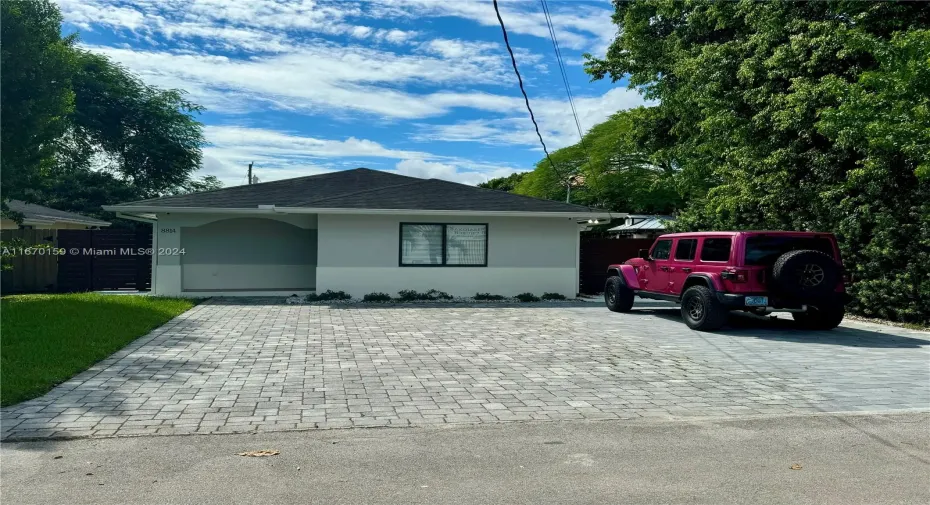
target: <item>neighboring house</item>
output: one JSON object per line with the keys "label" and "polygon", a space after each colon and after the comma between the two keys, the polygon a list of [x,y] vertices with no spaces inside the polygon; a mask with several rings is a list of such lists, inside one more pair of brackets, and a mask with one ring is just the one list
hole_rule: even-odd
{"label": "neighboring house", "polygon": [[24,218],[21,224],[5,217],[0,220],[0,229],[86,229],[108,227],[112,223],[71,212],[62,211],[39,205],[16,200],[8,200],[7,204],[10,210],[23,214]]}
{"label": "neighboring house", "polygon": [[478,292],[507,295],[554,292],[573,297],[577,293],[579,254],[579,219],[606,218],[607,214],[587,207],[539,199],[433,179],[421,179],[361,168],[352,170],[134,202],[103,207],[123,217],[154,223],[154,248],[158,250],[153,267],[154,292],[159,295],[247,294],[284,294],[341,289],[358,298],[373,291],[393,294],[402,289],[426,290],[437,289],[458,296],[471,296]]}
{"label": "neighboring house", "polygon": [[674,221],[673,216],[659,215],[640,215],[632,214],[626,216],[624,224],[606,230],[613,236],[619,238],[653,238],[665,232],[665,222]]}

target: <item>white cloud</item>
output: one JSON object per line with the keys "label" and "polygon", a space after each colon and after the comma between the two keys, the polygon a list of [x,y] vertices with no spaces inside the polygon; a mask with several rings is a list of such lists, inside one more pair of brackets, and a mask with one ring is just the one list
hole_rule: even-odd
{"label": "white cloud", "polygon": [[205,136],[212,145],[234,150],[239,146],[252,151],[280,157],[322,158],[345,157],[371,157],[406,158],[429,156],[428,154],[416,151],[398,150],[389,149],[376,142],[352,137],[342,140],[320,139],[282,131],[236,126],[206,126],[204,130]]}
{"label": "white cloud", "polygon": [[366,38],[373,33],[373,29],[369,27],[365,26],[354,26],[349,33],[352,37],[362,39]]}
{"label": "white cloud", "polygon": [[[128,31],[146,40],[158,32],[169,37],[179,32],[176,25],[183,24],[187,37],[200,37],[217,40],[222,47],[253,52],[275,52],[281,50],[279,39],[283,38],[289,44],[296,44],[298,40],[288,40],[289,32],[298,31],[330,36],[341,35],[394,44],[404,44],[417,37],[419,32],[396,29],[376,29],[359,22],[363,20],[394,18],[418,19],[432,17],[456,17],[469,20],[484,26],[497,26],[497,20],[489,2],[479,1],[412,0],[380,0],[369,2],[302,0],[285,2],[277,0],[128,0],[116,6],[109,0],[57,0],[65,20],[86,30],[99,26]],[[601,55],[616,34],[616,26],[610,21],[611,8],[571,2],[566,4],[553,3],[550,7],[552,23],[561,45],[568,49],[585,50]],[[510,33],[549,39],[549,33],[543,13],[535,1],[501,2],[502,15]]]}
{"label": "white cloud", "polygon": [[[396,89],[398,85],[427,82],[436,85],[460,85],[468,83],[492,83],[506,74],[496,58],[489,58],[482,54],[451,60],[436,56],[402,55],[354,46],[342,47],[321,44],[290,53],[245,60],[212,55],[137,50],[92,45],[86,48],[106,55],[137,73],[148,83],[167,88],[178,88],[188,90],[196,101],[215,105],[236,100],[256,101],[279,108],[309,111],[362,112],[397,118],[418,118],[441,115],[458,106],[501,112],[513,110],[520,105],[516,98],[480,92],[443,91],[426,94],[415,94]],[[231,111],[221,107],[213,112],[238,112],[241,106]]]}
{"label": "white cloud", "polygon": [[408,31],[397,29],[392,29],[388,30],[384,29],[379,29],[376,35],[379,38],[395,44],[400,44],[405,42],[418,36],[418,32],[414,31]]}
{"label": "white cloud", "polygon": [[432,178],[473,185],[479,184],[493,178],[506,176],[518,170],[511,168],[497,168],[487,171],[477,171],[464,169],[452,164],[426,161],[419,159],[407,159],[397,163],[394,171],[403,175],[428,179]]}
{"label": "white cloud", "polygon": [[348,2],[324,2],[303,0],[290,2],[271,0],[130,0],[121,5],[112,5],[111,0],[56,0],[65,20],[85,30],[101,26],[116,30],[125,30],[156,45],[153,35],[158,34],[170,40],[180,37],[186,39],[197,38],[211,40],[220,48],[253,52],[283,52],[299,44],[299,39],[291,39],[292,32],[309,33],[320,35],[348,35],[352,37],[396,44],[402,44],[416,37],[417,32],[394,29],[377,29],[348,22],[349,18],[362,16],[359,6]]}
{"label": "white cloud", "polygon": [[210,145],[204,149],[203,163],[198,175],[215,175],[227,185],[245,184],[247,163],[255,162],[254,171],[263,181],[268,181],[302,176],[362,166],[374,159],[398,160],[393,171],[406,175],[425,178],[437,178],[474,185],[495,177],[506,176],[520,169],[503,164],[483,163],[452,157],[435,155],[428,152],[392,149],[374,141],[350,137],[343,140],[322,139],[289,132],[239,126],[207,126],[204,134]]}
{"label": "white cloud", "polygon": [[[612,24],[610,17],[613,11],[609,6],[599,7],[573,2],[559,3],[553,2],[550,6],[551,20],[561,46],[572,49],[599,51],[616,35],[616,26]],[[485,26],[498,26],[498,22],[490,1],[396,0],[380,0],[373,2],[368,14],[378,17],[392,17],[405,16],[413,18],[432,17],[457,17],[471,20]],[[546,39],[550,36],[543,12],[537,2],[514,1],[499,3],[501,14],[509,33],[528,35]]]}
{"label": "white cloud", "polygon": [[91,29],[95,25],[100,25],[131,30],[135,30],[145,27],[147,21],[153,22],[164,21],[158,14],[150,14],[130,6],[121,6],[111,5],[101,2],[74,0],[58,0],[57,2],[64,18],[69,22],[85,29]]}
{"label": "white cloud", "polygon": [[[539,146],[539,141],[527,112],[523,109],[521,113],[499,118],[488,118],[436,125],[419,125],[420,132],[415,138],[421,141],[478,142],[493,145],[522,145],[534,147]],[[550,149],[555,149],[579,142],[579,137],[569,103],[565,100],[542,99],[530,101],[544,140]],[[616,111],[628,109],[643,105],[649,105],[637,91],[623,88],[613,88],[603,95],[592,97],[575,97],[575,105],[583,131],[605,120]]]}

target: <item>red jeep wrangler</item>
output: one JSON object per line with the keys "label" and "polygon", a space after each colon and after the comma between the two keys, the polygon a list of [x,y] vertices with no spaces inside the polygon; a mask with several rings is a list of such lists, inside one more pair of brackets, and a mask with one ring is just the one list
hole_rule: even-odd
{"label": "red jeep wrangler", "polygon": [[847,300],[842,275],[842,264],[835,237],[829,233],[755,231],[751,232],[698,232],[661,235],[649,250],[640,250],[640,256],[621,264],[609,265],[604,298],[608,308],[616,312],[629,312],[633,305],[634,295],[644,298],[672,301],[680,304],[682,317],[689,328],[705,331],[718,329],[726,323],[729,311],[740,310],[762,315],[777,311],[791,312],[794,319],[804,328],[824,330],[835,328],[843,319]]}

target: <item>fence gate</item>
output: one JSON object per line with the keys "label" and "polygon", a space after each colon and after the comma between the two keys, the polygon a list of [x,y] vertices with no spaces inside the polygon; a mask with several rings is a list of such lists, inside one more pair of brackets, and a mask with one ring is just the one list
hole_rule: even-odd
{"label": "fence gate", "polygon": [[649,248],[653,244],[653,239],[637,239],[587,238],[582,236],[580,243],[580,255],[579,272],[580,278],[579,287],[581,294],[595,294],[603,292],[604,285],[606,281],[606,271],[609,264],[621,263],[638,255],[639,249]]}
{"label": "fence gate", "polygon": [[107,290],[149,290],[151,286],[151,255],[145,252],[152,247],[152,236],[151,229],[144,227],[137,229],[65,230],[58,230],[58,247],[67,252],[58,258],[58,291],[69,292]]}

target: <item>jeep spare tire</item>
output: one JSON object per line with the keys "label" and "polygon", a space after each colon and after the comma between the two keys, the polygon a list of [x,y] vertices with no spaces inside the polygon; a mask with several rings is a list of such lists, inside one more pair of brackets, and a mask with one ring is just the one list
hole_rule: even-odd
{"label": "jeep spare tire", "polygon": [[775,289],[781,293],[787,295],[805,298],[825,296],[834,291],[841,272],[835,260],[827,254],[813,250],[797,250],[787,252],[779,257],[773,265],[772,275]]}

